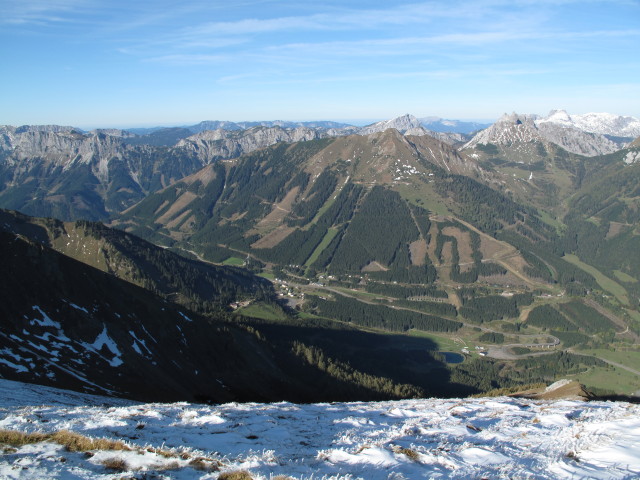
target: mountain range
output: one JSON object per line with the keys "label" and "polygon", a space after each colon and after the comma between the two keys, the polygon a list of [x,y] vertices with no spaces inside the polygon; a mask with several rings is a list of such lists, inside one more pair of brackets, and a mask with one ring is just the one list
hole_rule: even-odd
{"label": "mountain range", "polygon": [[[299,127],[317,129],[338,130],[342,129],[355,134],[361,127],[345,123],[329,121],[314,121],[302,122],[280,121],[270,121],[233,122],[227,121],[203,121],[198,124],[178,127],[168,127],[184,129],[194,133],[198,133],[208,130],[244,130],[256,127],[279,127],[291,129]],[[419,124],[430,131],[446,133],[472,133],[487,127],[489,123],[442,119],[444,118],[432,116],[418,119]],[[125,131],[141,136],[167,129],[167,127],[155,127],[151,128],[130,128]]]}
{"label": "mountain range", "polygon": [[102,220],[133,205],[151,193],[163,188],[213,162],[237,157],[279,142],[290,142],[353,135],[365,135],[393,128],[406,135],[434,137],[453,146],[466,144],[465,149],[494,142],[501,146],[504,142],[517,144],[525,137],[529,145],[535,139],[580,155],[595,155],[611,153],[632,140],[624,136],[639,129],[637,120],[603,114],[601,123],[593,121],[597,114],[590,115],[588,124],[613,133],[615,137],[585,131],[553,120],[568,117],[555,112],[545,119],[536,120],[537,116],[505,116],[494,125],[471,138],[465,133],[428,131],[424,126],[435,126],[434,120],[421,120],[409,115],[363,127],[340,126],[332,123],[312,122],[308,127],[281,122],[246,128],[227,122],[201,122],[218,129],[214,130],[175,128],[161,130],[142,136],[119,130],[97,130],[86,133],[72,127],[44,126],[0,127],[0,205],[34,215],[55,217],[67,220],[79,218]]}
{"label": "mountain range", "polygon": [[[634,356],[639,340],[640,263],[638,259],[640,211],[640,146],[634,137],[638,120],[602,114],[578,116],[555,111],[548,116],[510,114],[475,134],[428,131],[428,121],[408,115],[360,128],[333,124],[209,125],[216,130],[167,129],[140,135],[118,130],[80,131],[71,127],[3,127],[0,137],[0,199],[4,262],[13,274],[4,278],[4,322],[0,362],[2,376],[147,400],[150,384],[164,385],[156,397],[166,399],[250,400],[347,400],[462,395],[549,381],[563,375],[575,375],[602,394],[631,394],[640,388]],[[613,368],[619,380],[603,383]]]}

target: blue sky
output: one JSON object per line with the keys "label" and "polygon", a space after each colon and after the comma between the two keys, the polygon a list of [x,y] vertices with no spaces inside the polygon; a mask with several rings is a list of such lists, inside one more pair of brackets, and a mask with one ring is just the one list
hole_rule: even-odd
{"label": "blue sky", "polygon": [[354,0],[305,2],[245,0],[126,1],[116,0],[0,0],[0,124],[60,124],[84,127],[182,125],[205,120],[381,120],[408,113],[458,119],[495,119],[505,112],[546,114],[552,108],[563,108],[572,113],[607,112],[640,117],[640,0],[455,0],[420,2],[366,1]]}

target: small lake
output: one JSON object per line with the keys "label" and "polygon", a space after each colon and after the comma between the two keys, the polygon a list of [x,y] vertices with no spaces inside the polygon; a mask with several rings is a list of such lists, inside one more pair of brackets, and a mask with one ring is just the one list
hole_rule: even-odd
{"label": "small lake", "polygon": [[464,360],[464,356],[461,354],[453,352],[441,352],[443,351],[439,352],[444,358],[446,363],[451,364],[455,364],[462,363]]}

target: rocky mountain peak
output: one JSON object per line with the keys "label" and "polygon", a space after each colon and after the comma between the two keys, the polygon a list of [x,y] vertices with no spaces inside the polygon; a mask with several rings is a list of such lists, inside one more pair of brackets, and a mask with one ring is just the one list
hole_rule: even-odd
{"label": "rocky mountain peak", "polygon": [[396,128],[401,131],[403,127],[412,128],[416,128],[422,125],[421,124],[420,121],[414,116],[410,114],[406,114],[389,121],[394,125],[402,128]]}
{"label": "rocky mountain peak", "polygon": [[536,115],[526,114],[520,114],[513,112],[510,114],[504,113],[498,120],[495,124],[520,125],[533,125],[535,120],[537,117]]}
{"label": "rocky mountain peak", "polygon": [[137,136],[129,131],[118,129],[95,129],[89,133],[98,135],[100,134],[107,135],[122,138],[132,138]]}
{"label": "rocky mountain peak", "polygon": [[410,114],[405,114],[405,115],[388,120],[375,123],[362,128],[359,133],[365,135],[386,130],[391,128],[395,129],[404,134],[409,130],[412,130],[414,135],[416,131],[420,129],[424,130],[420,121],[414,116]]}
{"label": "rocky mountain peak", "polygon": [[479,144],[485,145],[492,144],[509,146],[513,144],[537,142],[543,140],[537,131],[534,122],[535,116],[514,113],[510,114],[505,114],[494,124],[488,128],[476,134],[472,140],[465,144],[464,149],[473,148]]}

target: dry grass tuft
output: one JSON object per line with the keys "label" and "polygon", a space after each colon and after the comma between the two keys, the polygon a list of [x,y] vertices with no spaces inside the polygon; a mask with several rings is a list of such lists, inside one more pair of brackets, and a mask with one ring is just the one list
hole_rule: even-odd
{"label": "dry grass tuft", "polygon": [[19,447],[24,445],[42,442],[49,439],[47,434],[36,433],[28,434],[22,432],[10,430],[0,430],[0,443],[15,447]]}
{"label": "dry grass tuft", "polygon": [[404,455],[411,460],[417,462],[419,459],[419,453],[412,449],[403,447],[394,446],[392,449],[394,453],[398,454],[402,454]]}
{"label": "dry grass tuft", "polygon": [[580,460],[576,452],[572,451],[569,451],[565,456],[565,457],[573,460],[576,462],[580,462]]}
{"label": "dry grass tuft", "polygon": [[154,453],[165,458],[172,458],[179,457],[179,455],[173,452],[153,447],[148,447],[147,446],[146,451],[150,453]]}
{"label": "dry grass tuft", "polygon": [[162,471],[177,470],[182,468],[178,461],[173,461],[167,464],[153,465],[152,470],[158,471]]}
{"label": "dry grass tuft", "polygon": [[53,434],[51,439],[55,442],[65,446],[68,451],[75,452],[84,452],[92,450],[105,450],[128,451],[132,449],[121,441],[113,440],[102,438],[95,439],[73,432],[63,430]]}
{"label": "dry grass tuft", "polygon": [[241,471],[224,472],[219,475],[217,480],[254,480],[248,472],[244,470],[239,470]]}
{"label": "dry grass tuft", "polygon": [[120,472],[124,472],[129,470],[129,466],[124,459],[117,457],[112,457],[114,458],[107,459],[102,462],[102,465],[107,469]]}
{"label": "dry grass tuft", "polygon": [[10,430],[0,430],[0,443],[7,444],[15,447],[48,441],[63,445],[69,452],[86,452],[92,450],[132,450],[124,442],[105,439],[95,439],[73,432],[63,430],[53,433],[28,433]]}
{"label": "dry grass tuft", "polygon": [[366,443],[361,445],[360,445],[356,451],[354,452],[356,455],[371,447],[372,446]]}
{"label": "dry grass tuft", "polygon": [[218,471],[221,465],[219,462],[203,457],[196,457],[189,462],[188,465],[195,470],[209,472]]}

